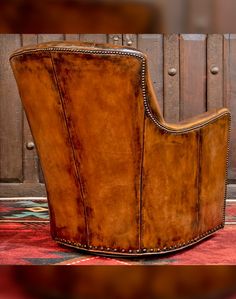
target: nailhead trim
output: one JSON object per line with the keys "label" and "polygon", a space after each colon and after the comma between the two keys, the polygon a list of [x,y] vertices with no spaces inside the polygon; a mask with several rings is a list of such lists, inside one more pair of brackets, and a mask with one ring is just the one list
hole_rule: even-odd
{"label": "nailhead trim", "polygon": [[193,244],[198,242],[210,235],[216,231],[224,227],[224,226],[225,225],[221,224],[214,228],[207,231],[196,237],[186,241],[182,243],[174,244],[170,246],[164,246],[161,248],[147,248],[132,250],[134,249],[123,249],[119,250],[116,248],[112,248],[108,247],[108,248],[101,246],[100,247],[91,245],[87,246],[86,244],[82,245],[81,244],[71,240],[62,239],[56,237],[55,240],[56,241],[60,243],[67,244],[67,245],[81,249],[90,248],[85,250],[87,250],[87,251],[91,250],[101,252],[114,252],[118,254],[120,253],[130,255],[137,255],[135,254],[142,255],[150,254],[163,253],[170,252],[193,245]]}
{"label": "nailhead trim", "polygon": [[[34,52],[49,51],[55,52],[59,51],[68,52],[72,52],[88,54],[111,55],[121,55],[132,56],[137,58],[141,60],[142,64],[141,77],[141,83],[144,105],[145,111],[147,115],[157,127],[161,128],[165,132],[171,133],[176,135],[185,133],[196,130],[202,128],[218,119],[222,118],[226,115],[229,115],[229,126],[227,151],[225,185],[225,195],[223,209],[223,224],[219,225],[212,229],[198,236],[191,240],[186,241],[186,243],[174,245],[172,246],[155,249],[156,248],[147,249],[145,248],[141,250],[137,249],[136,253],[140,254],[141,253],[153,252],[151,253],[160,252],[173,251],[173,246],[174,246],[174,250],[179,248],[186,247],[186,244],[190,245],[195,243],[206,237],[214,232],[219,229],[224,227],[225,219],[226,200],[227,194],[227,181],[229,158],[229,145],[231,130],[231,114],[227,112],[217,116],[202,124],[197,125],[193,127],[186,129],[178,130],[174,130],[167,127],[160,123],[156,117],[152,112],[149,105],[147,92],[146,79],[146,60],[145,56],[141,53],[130,52],[124,52],[128,50],[108,50],[110,49],[102,50],[93,50],[77,49],[58,47],[59,48],[51,47],[46,48],[26,50],[12,55],[10,59],[15,56],[21,55],[25,53],[29,54]],[[56,241],[64,243],[81,248],[87,248],[87,245],[82,245],[78,243],[68,240],[57,238],[55,238]],[[104,251],[108,251],[112,250],[115,252],[119,252],[116,248],[112,249],[108,248],[107,249],[102,246],[98,249],[99,247],[90,245],[89,249]],[[128,250],[122,249],[121,252],[126,254],[126,252],[131,254],[132,250]]]}
{"label": "nailhead trim", "polygon": [[223,207],[223,223],[225,223],[226,211],[225,213],[226,209],[226,205],[227,191],[227,185],[228,175],[229,159],[230,142],[231,128],[231,123],[232,121],[231,114],[229,114],[229,125],[228,134],[228,138],[227,143],[228,141],[227,148],[227,152],[226,163],[225,180],[226,180],[225,183],[225,199]]}

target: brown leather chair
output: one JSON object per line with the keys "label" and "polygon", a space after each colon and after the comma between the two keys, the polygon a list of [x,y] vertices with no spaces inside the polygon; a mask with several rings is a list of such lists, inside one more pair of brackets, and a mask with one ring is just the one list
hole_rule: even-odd
{"label": "brown leather chair", "polygon": [[230,121],[230,113],[225,107],[176,124],[166,123],[160,111],[149,75],[146,55],[137,50],[118,46],[72,42],[50,42],[31,47],[22,48],[13,53],[10,59],[21,97],[37,147],[45,177],[50,213],[51,232],[53,239],[62,244],[95,253],[140,256],[176,251],[200,241],[224,226],[225,212],[227,157]]}

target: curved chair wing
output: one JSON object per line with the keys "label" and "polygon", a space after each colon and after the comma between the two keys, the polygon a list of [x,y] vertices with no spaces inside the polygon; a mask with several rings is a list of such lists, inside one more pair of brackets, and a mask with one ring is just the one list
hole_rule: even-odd
{"label": "curved chair wing", "polygon": [[41,161],[47,189],[52,237],[60,243],[88,251],[99,253],[140,256],[174,251],[196,243],[224,226],[227,160],[230,120],[229,111],[225,108],[204,114],[196,118],[176,124],[169,124],[165,122],[159,108],[148,72],[146,56],[138,50],[110,45],[102,45],[74,42],[51,42],[21,49],[12,54],[10,61]]}

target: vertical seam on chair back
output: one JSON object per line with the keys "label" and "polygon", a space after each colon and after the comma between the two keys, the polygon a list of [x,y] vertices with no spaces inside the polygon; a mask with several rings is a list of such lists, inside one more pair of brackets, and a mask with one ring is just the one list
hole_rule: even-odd
{"label": "vertical seam on chair back", "polygon": [[145,135],[145,124],[146,124],[145,120],[146,120],[145,114],[145,110],[144,108],[143,123],[143,132],[142,141],[141,154],[140,171],[140,205],[139,210],[140,208],[139,217],[139,248],[141,251],[142,237],[142,222],[143,198],[143,165],[144,159]]}
{"label": "vertical seam on chair back", "polygon": [[87,220],[87,217],[85,199],[82,183],[81,183],[79,170],[76,162],[74,145],[72,139],[69,128],[68,124],[68,120],[64,103],[62,94],[58,80],[54,64],[53,58],[51,53],[50,51],[50,55],[52,66],[53,72],[55,79],[59,95],[62,107],[63,113],[64,118],[68,134],[68,135],[72,150],[74,165],[75,163],[75,168],[77,177],[80,187],[81,196],[83,201],[84,215],[85,219],[86,235],[87,247],[89,243],[88,218]]}
{"label": "vertical seam on chair back", "polygon": [[201,194],[201,182],[202,174],[201,169],[202,151],[202,135],[201,128],[198,132],[197,130],[197,150],[198,152],[197,157],[198,163],[197,168],[198,166],[197,177],[197,226],[198,232],[197,232],[199,235],[200,223],[200,212]]}

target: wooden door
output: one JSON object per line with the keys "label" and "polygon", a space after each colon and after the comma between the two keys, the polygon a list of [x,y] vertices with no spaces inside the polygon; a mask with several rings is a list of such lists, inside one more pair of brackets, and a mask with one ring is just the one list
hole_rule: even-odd
{"label": "wooden door", "polygon": [[137,48],[147,53],[153,82],[163,114],[167,121],[174,122],[188,118],[208,110],[225,106],[229,107],[232,113],[232,132],[231,136],[229,170],[228,174],[229,182],[229,188],[228,197],[236,198],[236,85],[236,34],[230,34],[221,35],[215,34],[210,35],[200,34],[173,34],[169,35],[151,34],[142,34],[138,35],[128,34],[117,34],[113,35],[99,34],[94,35],[86,34],[55,34],[51,35],[43,34],[22,35],[18,34],[0,35],[0,197],[15,196],[42,196],[46,194],[43,182],[43,176],[36,150],[33,145],[33,141],[27,121],[21,105],[15,81],[12,74],[8,60],[9,56],[13,51],[21,46],[54,40],[71,40],[94,41],[103,43],[107,42],[119,45],[125,45]]}

